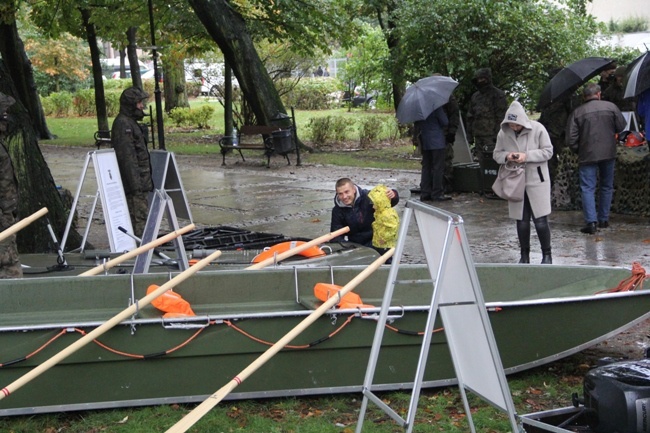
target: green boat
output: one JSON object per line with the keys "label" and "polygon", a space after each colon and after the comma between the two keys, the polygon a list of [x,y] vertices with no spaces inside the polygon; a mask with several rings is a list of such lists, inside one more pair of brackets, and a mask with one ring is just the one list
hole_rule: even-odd
{"label": "green boat", "polygon": [[[259,270],[231,269],[199,272],[173,289],[187,301],[197,316],[167,319],[151,304],[138,309],[137,313],[1,400],[0,416],[63,411],[194,402],[199,402],[220,388],[322,304],[313,293],[317,282],[344,285],[366,268],[362,266],[289,267]],[[573,354],[630,327],[650,316],[650,290],[597,294],[616,285],[631,274],[629,269],[579,266],[501,265],[476,265],[476,269],[506,374],[521,371]],[[67,276],[0,281],[0,388],[5,387],[145,296],[150,284],[163,285],[173,274],[153,273],[140,275]],[[366,307],[330,310],[238,387],[229,399],[311,395],[361,391],[382,299],[390,266],[382,266],[354,289]],[[409,389],[414,379],[422,338],[418,333],[424,329],[433,288],[426,265],[400,265],[397,278],[410,283],[396,286],[373,384],[375,390]],[[444,332],[436,332],[432,339],[423,386],[432,387],[453,384],[455,375]]]}

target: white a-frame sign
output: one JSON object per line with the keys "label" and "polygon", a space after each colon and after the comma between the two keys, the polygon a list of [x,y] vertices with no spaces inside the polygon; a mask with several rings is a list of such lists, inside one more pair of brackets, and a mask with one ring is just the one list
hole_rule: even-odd
{"label": "white a-frame sign", "polygon": [[119,227],[125,228],[129,234],[133,232],[128,208],[116,156],[113,149],[92,151],[87,154],[83,169],[67,222],[61,244],[61,250],[65,252],[65,246],[75,213],[91,159],[92,161],[97,183],[97,190],[82,240],[81,251],[84,249],[98,200],[100,199],[111,252],[122,253],[136,248],[135,240],[130,236],[124,233]]}
{"label": "white a-frame sign", "polygon": [[[514,406],[487,313],[475,268],[471,256],[461,217],[419,202],[407,201],[399,232],[397,245],[386,286],[363,387],[363,399],[356,433],[361,433],[368,401],[375,403],[409,433],[412,431],[437,313],[440,313],[470,428],[475,431],[466,392],[470,391],[508,414],[512,432],[523,432],[515,413]],[[373,393],[372,384],[385,326],[395,286],[401,283],[396,279],[410,220],[415,215],[431,277],[432,289],[431,303],[414,382],[407,418],[403,418]]]}

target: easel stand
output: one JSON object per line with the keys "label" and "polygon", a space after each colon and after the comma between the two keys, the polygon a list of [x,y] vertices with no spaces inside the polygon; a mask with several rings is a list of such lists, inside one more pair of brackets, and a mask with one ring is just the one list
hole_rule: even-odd
{"label": "easel stand", "polygon": [[[415,201],[408,201],[403,216],[394,257],[389,273],[362,391],[364,396],[355,433],[361,433],[368,402],[373,402],[408,432],[412,432],[437,312],[440,312],[468,422],[473,433],[475,429],[467,397],[467,390],[472,392],[497,408],[507,413],[512,432],[524,432],[516,414],[490,323],[464,229],[461,217]],[[394,288],[405,282],[396,279],[410,221],[414,213],[416,218],[430,273],[433,292],[410,402],[407,417],[403,418],[373,393],[373,380]]]}
{"label": "easel stand", "polygon": [[132,234],[132,226],[116,157],[113,149],[107,149],[88,152],[81,174],[77,190],[75,194],[61,242],[60,250],[64,252],[67,239],[74,217],[90,163],[92,160],[97,184],[97,189],[84,232],[80,249],[83,253],[98,201],[101,202],[111,252],[119,252],[130,251],[136,247],[135,241],[118,228],[122,227]]}
{"label": "easel stand", "polygon": [[[151,154],[152,175],[154,186],[154,191],[149,198],[150,207],[148,216],[141,242],[143,245],[152,241],[158,237],[163,216],[166,215],[170,230],[174,231],[179,230],[178,217],[187,219],[192,223],[192,218],[174,155],[166,151],[154,150]],[[136,257],[133,274],[148,273],[154,251],[150,250]],[[178,237],[172,241],[177,255],[177,261],[180,272],[188,269],[189,265],[182,239]]]}

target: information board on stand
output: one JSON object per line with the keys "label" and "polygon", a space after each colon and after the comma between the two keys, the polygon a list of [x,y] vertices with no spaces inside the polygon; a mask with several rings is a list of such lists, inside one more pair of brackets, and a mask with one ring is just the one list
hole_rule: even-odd
{"label": "information board on stand", "polygon": [[73,201],[60,247],[64,252],[67,239],[77,208],[83,185],[87,179],[87,175],[91,160],[96,177],[97,189],[90,212],[87,217],[88,221],[80,250],[83,251],[94,215],[98,199],[101,203],[104,220],[111,252],[122,252],[132,250],[136,248],[135,240],[119,229],[120,225],[132,234],[132,226],[125,194],[115,153],[113,149],[107,149],[88,152]]}

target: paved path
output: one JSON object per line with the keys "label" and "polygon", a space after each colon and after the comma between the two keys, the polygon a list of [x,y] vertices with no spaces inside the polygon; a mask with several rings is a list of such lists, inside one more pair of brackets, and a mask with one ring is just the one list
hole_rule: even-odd
{"label": "paved path", "polygon": [[[286,166],[281,158],[273,158],[271,169],[264,168],[262,160],[237,164],[234,157],[228,158],[228,166],[221,167],[221,158],[219,154],[206,156],[175,156],[194,220],[199,227],[224,225],[303,237],[315,237],[329,232],[330,213],[333,202],[335,180],[347,175],[361,186],[370,188],[381,182],[399,191],[401,198],[397,211],[401,214],[404,204],[411,196],[410,189],[419,183],[419,173],[412,171],[382,170],[315,166]],[[581,211],[558,211],[550,215],[554,263],[568,265],[631,266],[636,260],[650,272],[650,226],[648,218],[613,214],[611,220],[611,228],[600,231],[597,235],[584,235],[578,231],[583,224]],[[474,261],[485,263],[517,263],[519,254],[515,223],[507,217],[507,204],[500,200],[486,199],[477,194],[457,194],[452,201],[441,203],[439,207],[462,216]],[[43,151],[56,183],[76,192],[88,148],[60,148],[44,145]],[[405,261],[415,263],[425,261],[414,220],[409,230],[404,256]],[[83,194],[88,204],[96,189],[92,166],[84,183]],[[534,230],[531,239],[531,262],[541,261],[541,253]],[[101,219],[97,217],[91,226],[101,237],[103,228]]]}

